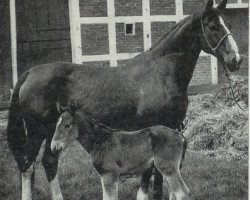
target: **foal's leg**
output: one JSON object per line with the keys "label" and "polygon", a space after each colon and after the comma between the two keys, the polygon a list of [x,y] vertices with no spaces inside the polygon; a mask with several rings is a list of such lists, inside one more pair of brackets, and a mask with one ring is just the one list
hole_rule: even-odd
{"label": "foal's leg", "polygon": [[162,148],[156,153],[155,158],[155,165],[159,171],[163,176],[167,183],[168,187],[169,196],[169,200],[186,200],[189,198],[189,194],[190,192],[183,180],[180,173],[180,165],[182,153],[182,148],[175,147],[173,142],[172,147],[169,143],[168,146]]}
{"label": "foal's leg", "polygon": [[161,173],[159,172],[157,168],[155,168],[154,176],[153,191],[153,199],[156,200],[161,200],[163,196],[163,177]]}
{"label": "foal's leg", "polygon": [[180,174],[180,171],[176,171],[178,172],[169,173],[164,175],[164,181],[165,179],[168,184],[169,194],[169,199],[172,200],[186,200],[189,198],[189,194],[190,192],[188,188],[182,178]]}
{"label": "foal's leg", "polygon": [[107,173],[101,176],[101,180],[103,192],[103,200],[118,200],[118,181],[119,175],[115,173]]}
{"label": "foal's leg", "polygon": [[59,155],[58,153],[56,154],[52,152],[50,146],[52,137],[55,129],[54,127],[50,127],[50,129],[47,129],[49,137],[46,139],[46,143],[44,152],[42,160],[43,166],[45,170],[46,175],[50,186],[50,188],[52,195],[52,199],[55,200],[63,200],[63,197],[60,188],[57,175],[58,161]]}
{"label": "foal's leg", "polygon": [[137,193],[137,200],[148,200],[148,190],[151,176],[152,176],[153,167],[151,167],[149,168],[144,171],[143,171],[141,179],[141,185]]}

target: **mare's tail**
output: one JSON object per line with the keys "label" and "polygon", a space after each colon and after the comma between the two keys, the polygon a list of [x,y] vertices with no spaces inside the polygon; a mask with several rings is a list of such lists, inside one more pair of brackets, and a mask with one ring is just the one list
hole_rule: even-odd
{"label": "mare's tail", "polygon": [[23,155],[23,147],[26,141],[26,136],[23,122],[22,111],[19,102],[19,92],[20,88],[26,79],[29,73],[28,71],[27,71],[20,77],[15,87],[12,95],[11,102],[9,110],[8,124],[7,129],[7,140],[10,148],[17,162],[19,169],[22,170],[21,167],[21,162],[22,164],[24,158]]}
{"label": "mare's tail", "polygon": [[187,147],[187,141],[183,134],[181,134],[182,137],[184,141],[183,142],[183,147],[182,156],[180,164],[180,168],[182,168],[182,164],[185,157],[185,155]]}

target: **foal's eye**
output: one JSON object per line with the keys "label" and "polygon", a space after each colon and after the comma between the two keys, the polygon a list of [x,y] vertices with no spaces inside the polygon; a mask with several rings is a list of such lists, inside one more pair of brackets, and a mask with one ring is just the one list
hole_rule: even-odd
{"label": "foal's eye", "polygon": [[70,124],[66,124],[65,127],[66,128],[70,128]]}

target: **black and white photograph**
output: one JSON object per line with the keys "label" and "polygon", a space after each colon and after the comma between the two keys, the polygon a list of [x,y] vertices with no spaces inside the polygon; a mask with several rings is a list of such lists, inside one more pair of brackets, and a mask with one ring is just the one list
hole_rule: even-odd
{"label": "black and white photograph", "polygon": [[0,200],[248,200],[249,144],[248,80],[249,72],[249,0],[4,0],[0,0]]}

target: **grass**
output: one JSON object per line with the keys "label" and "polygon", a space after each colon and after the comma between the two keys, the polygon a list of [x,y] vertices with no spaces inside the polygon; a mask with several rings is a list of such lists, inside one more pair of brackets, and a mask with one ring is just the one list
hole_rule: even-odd
{"label": "grass", "polygon": [[[202,200],[206,199],[213,200],[247,200],[248,182],[248,171],[247,160],[229,160],[220,158],[220,159],[210,156],[214,154],[207,154],[202,152],[192,151],[188,151],[186,157],[182,171],[183,178],[190,189],[192,193],[192,198],[196,200]],[[75,142],[67,149],[63,152],[60,158],[59,173],[59,180],[64,198],[72,200],[86,200],[90,199],[101,200],[102,193],[99,175],[95,171],[89,161],[89,157],[79,144]],[[20,195],[19,181],[19,177],[15,162],[7,146],[3,131],[1,134],[0,155],[0,199],[5,200],[14,200],[19,199]],[[49,189],[48,186],[44,171],[41,165],[41,152],[37,158],[36,177],[34,193],[34,199],[43,200],[50,199]],[[136,193],[139,187],[139,177],[134,176],[126,179],[122,178],[119,185],[119,195],[120,199],[136,199]],[[166,200],[167,198],[166,185],[164,183],[164,194]]]}

